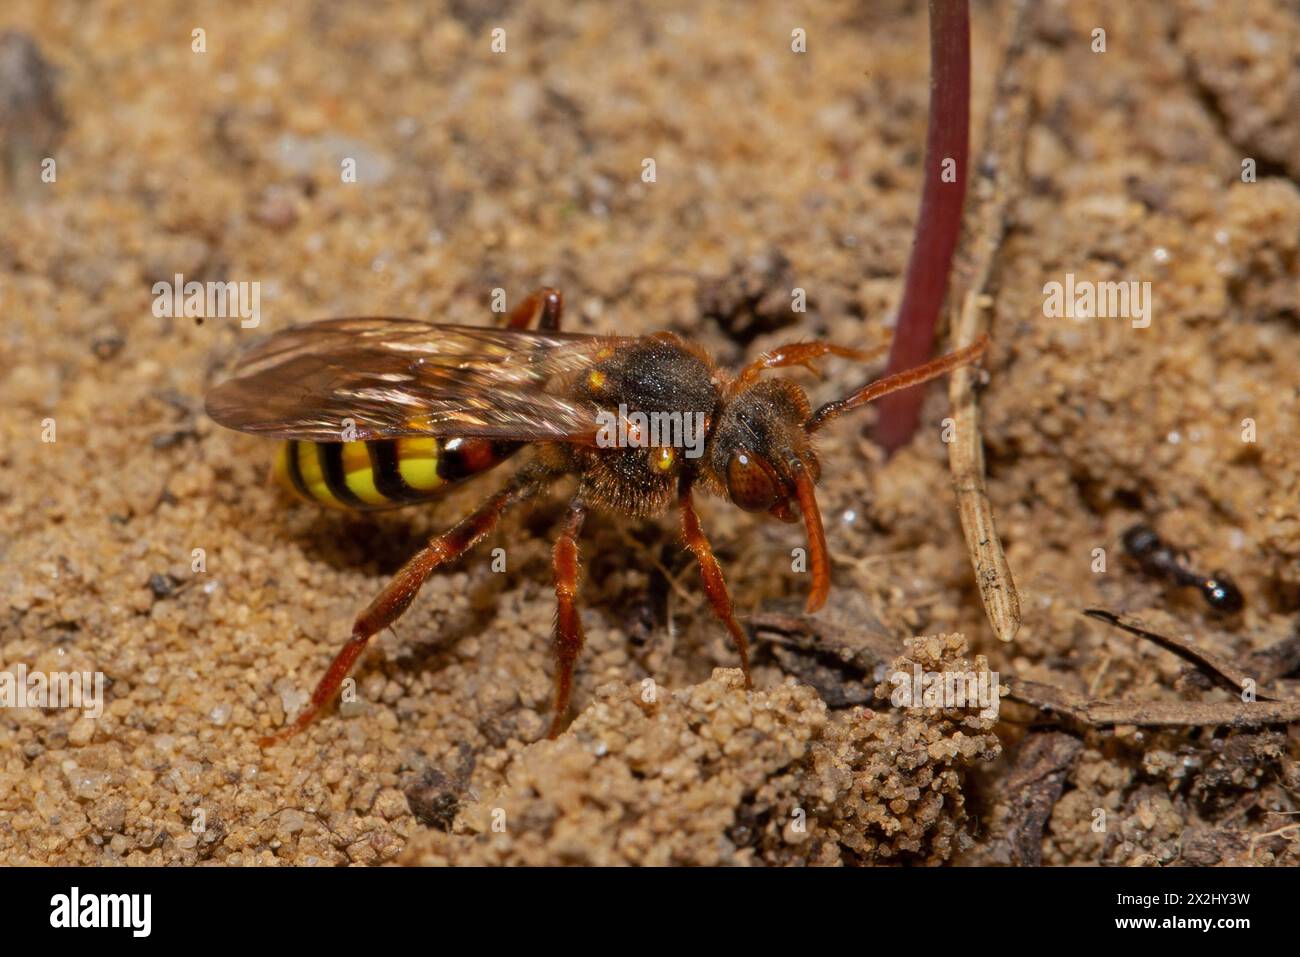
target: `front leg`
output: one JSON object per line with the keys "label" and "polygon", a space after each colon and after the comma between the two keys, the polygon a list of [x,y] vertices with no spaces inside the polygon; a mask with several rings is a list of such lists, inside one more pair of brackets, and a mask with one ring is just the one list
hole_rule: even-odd
{"label": "front leg", "polygon": [[870,361],[884,354],[889,346],[884,345],[868,350],[863,350],[841,346],[820,340],[786,344],[765,352],[741,370],[731,387],[733,392],[737,392],[752,384],[764,371],[796,365],[801,365],[816,373],[815,361],[827,355],[832,355],[857,361]]}
{"label": "front leg", "polygon": [[584,643],[584,638],[576,599],[580,567],[578,540],[586,515],[586,507],[580,497],[575,497],[571,504],[560,534],[553,549],[553,563],[557,604],[553,644],[557,664],[555,706],[548,738],[555,739],[562,729],[569,709],[575,663]]}
{"label": "front leg", "polygon": [[734,616],[733,604],[720,568],[694,508],[689,479],[683,477],[679,492],[679,507],[682,519],[682,539],[684,544],[693,554],[699,566],[705,590],[715,614],[728,629],[738,653],[747,688],[753,688],[750,674],[746,635]]}

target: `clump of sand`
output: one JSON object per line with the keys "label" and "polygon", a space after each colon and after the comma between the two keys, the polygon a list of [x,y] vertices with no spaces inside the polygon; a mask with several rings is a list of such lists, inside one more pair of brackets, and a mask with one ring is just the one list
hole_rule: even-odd
{"label": "clump of sand", "polygon": [[[983,711],[972,702],[970,707],[897,709],[874,715],[868,722],[845,720],[840,733],[829,736],[814,763],[819,781],[840,780],[847,771],[851,784],[832,796],[827,790],[823,817],[829,837],[843,847],[845,861],[876,863],[905,860],[929,864],[941,863],[972,843],[964,826],[968,820],[964,771],[976,763],[995,759],[1002,750],[993,729],[997,723],[996,706]],[[966,659],[966,640],[960,635],[941,635],[904,641],[907,651],[892,664],[893,671],[911,675],[916,665],[924,672],[974,674],[989,671],[985,656]],[[876,688],[877,698],[888,698],[894,686],[886,681]],[[993,695],[999,693],[996,678],[990,680]]]}
{"label": "clump of sand", "polygon": [[[791,680],[766,690],[746,692],[738,669],[719,669],[705,682],[673,693],[649,683],[603,685],[595,701],[560,739],[516,747],[502,784],[464,805],[449,835],[430,830],[413,841],[403,859],[413,864],[774,864],[797,863],[835,864],[897,861],[942,862],[967,843],[963,769],[999,754],[998,740],[989,731],[996,718],[973,709],[902,709],[877,713],[861,708],[831,713],[812,689]],[[942,636],[910,641],[908,653],[895,662],[896,670],[986,670],[984,659],[967,662],[962,636]]]}

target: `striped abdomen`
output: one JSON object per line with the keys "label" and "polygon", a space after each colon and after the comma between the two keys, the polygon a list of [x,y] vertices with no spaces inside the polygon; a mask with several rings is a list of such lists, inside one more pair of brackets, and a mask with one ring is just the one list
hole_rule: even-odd
{"label": "striped abdomen", "polygon": [[307,501],[338,508],[353,509],[387,508],[424,501],[438,495],[445,486],[487,471],[513,454],[522,443],[476,438],[444,438],[420,436],[385,440],[330,443],[291,441],[283,443],[273,469],[278,483]]}

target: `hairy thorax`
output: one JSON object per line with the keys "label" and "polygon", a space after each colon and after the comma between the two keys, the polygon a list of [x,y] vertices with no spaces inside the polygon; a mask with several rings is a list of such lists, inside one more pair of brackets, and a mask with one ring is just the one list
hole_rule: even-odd
{"label": "hairy thorax", "polygon": [[568,457],[567,468],[582,476],[583,498],[594,507],[635,516],[661,515],[673,502],[681,475],[695,472],[706,461],[707,440],[717,416],[722,387],[716,370],[705,354],[674,335],[666,334],[641,340],[629,348],[603,357],[574,384],[575,390],[601,408],[603,425],[594,447],[566,446],[560,453]]}

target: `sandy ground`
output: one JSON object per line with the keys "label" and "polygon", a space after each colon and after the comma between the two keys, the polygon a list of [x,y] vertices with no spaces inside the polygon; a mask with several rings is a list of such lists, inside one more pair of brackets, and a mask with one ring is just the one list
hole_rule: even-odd
{"label": "sandy ground", "polygon": [[[886,342],[916,215],[927,106],[925,11],[920,3],[575,4],[277,5],[277,12],[212,5],[9,1],[0,12],[0,67],[0,384],[0,669],[103,672],[107,703],[98,721],[66,709],[0,709],[0,863],[675,863],[1297,863],[1297,731],[1059,729],[1028,708],[1004,704],[998,722],[961,709],[899,710],[871,694],[882,673],[855,674],[759,641],[750,695],[667,522],[590,521],[584,540],[586,636],[570,732],[545,742],[551,688],[549,538],[562,497],[510,519],[485,549],[432,580],[397,629],[376,639],[357,673],[357,697],[290,743],[262,752],[255,742],[296,711],[364,605],[418,544],[481,496],[490,479],[431,508],[357,518],[290,504],[265,483],[271,444],[219,429],[202,415],[202,394],[249,337],[327,315],[392,314],[484,325],[494,287],[516,298],[544,282],[566,291],[569,329],[636,333],[675,328],[734,363],[785,340],[823,336],[847,343]],[[933,390],[917,442],[887,462],[855,423],[841,422],[825,436],[820,500],[835,558],[835,590],[823,619],[887,642],[906,667],[992,669],[1115,700],[1229,700],[1189,678],[1176,658],[1080,616],[1089,605],[1131,612],[1238,661],[1293,634],[1300,602],[1297,355],[1300,351],[1300,126],[1295,120],[1300,4],[1168,3],[1041,3],[1031,40],[1042,51],[1025,158],[1028,180],[993,280],[995,344],[983,399],[990,491],[1026,614],[1015,644],[999,646],[983,618],[962,543],[941,436],[944,390]],[[807,582],[786,569],[800,531],[711,506],[704,513],[742,614],[792,609]],[[1248,599],[1243,615],[1216,619],[1195,594],[1154,583],[1120,558],[1119,534],[1140,518],[1189,551],[1195,568],[1230,570]],[[261,283],[261,327],[154,317],[151,285],[174,276]],[[1042,285],[1066,277],[1151,282],[1153,320],[1045,318]],[[1006,3],[974,3],[975,139],[989,109]],[[845,393],[863,372],[830,362],[823,382],[798,374],[817,400]],[[507,548],[507,572],[492,572],[488,549]],[[808,313],[790,313],[793,287],[807,290]],[[341,157],[356,159],[357,183],[341,182]],[[807,30],[807,54],[790,52],[793,28]],[[43,157],[56,158],[57,180],[39,180]]]}

